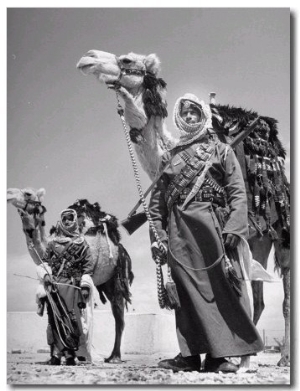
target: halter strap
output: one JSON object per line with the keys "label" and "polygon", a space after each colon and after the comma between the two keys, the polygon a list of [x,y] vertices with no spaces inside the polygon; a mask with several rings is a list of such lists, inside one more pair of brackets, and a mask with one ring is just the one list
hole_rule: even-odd
{"label": "halter strap", "polygon": [[27,206],[30,204],[32,204],[36,206],[42,206],[42,205],[41,201],[37,201],[29,200],[26,202],[26,204],[23,210],[26,211],[27,211]]}
{"label": "halter strap", "polygon": [[130,75],[145,76],[146,72],[146,70],[132,69],[128,69],[121,66],[119,58],[116,56],[115,56],[117,64],[118,64],[120,71],[119,77],[118,78],[116,82],[120,82],[121,79],[123,75]]}

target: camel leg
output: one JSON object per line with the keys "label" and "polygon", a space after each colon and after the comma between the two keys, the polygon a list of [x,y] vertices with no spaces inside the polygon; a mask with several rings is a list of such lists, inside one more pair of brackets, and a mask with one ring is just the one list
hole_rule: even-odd
{"label": "camel leg", "polygon": [[114,346],[112,352],[110,356],[103,361],[117,364],[122,362],[121,359],[121,342],[123,331],[125,326],[124,315],[125,304],[124,299],[121,293],[119,291],[116,295],[115,288],[115,282],[113,278],[103,284],[101,288],[110,302],[112,311],[115,321],[115,341]]}
{"label": "camel leg", "polygon": [[290,270],[291,269],[287,268],[282,271],[283,275],[284,296],[283,307],[283,312],[285,323],[285,337],[284,346],[281,352],[281,358],[277,364],[279,366],[290,366]]}
{"label": "camel leg", "polygon": [[281,352],[281,358],[277,364],[279,366],[290,366],[290,249],[282,247],[281,243],[277,242],[275,245],[275,254],[277,263],[280,265],[283,281],[284,296],[283,305],[283,314],[285,322],[285,339],[283,348]]}
{"label": "camel leg", "polygon": [[115,363],[117,364],[122,362],[121,359],[121,341],[125,325],[124,316],[124,307],[125,309],[124,301],[123,297],[119,294],[118,297],[114,299],[111,303],[111,306],[112,310],[115,320],[115,341],[113,349],[111,354],[109,358],[105,359],[105,362]]}
{"label": "camel leg", "polygon": [[[254,234],[248,241],[254,259],[262,265],[267,270],[267,265],[268,259],[272,246],[272,242],[270,238],[266,235],[259,237]],[[263,282],[259,281],[252,281],[253,301],[254,310],[253,311],[253,321],[256,326],[263,311],[265,306],[264,302],[263,293]]]}

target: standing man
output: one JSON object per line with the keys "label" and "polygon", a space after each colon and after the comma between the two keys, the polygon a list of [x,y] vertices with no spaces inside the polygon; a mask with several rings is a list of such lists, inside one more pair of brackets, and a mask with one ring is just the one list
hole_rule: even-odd
{"label": "standing man", "polygon": [[60,365],[63,355],[66,361],[66,365],[75,365],[76,351],[79,359],[87,358],[90,354],[86,348],[84,332],[84,326],[82,322],[82,311],[86,305],[86,301],[91,297],[93,284],[91,279],[94,269],[94,262],[88,245],[83,236],[79,232],[76,210],[71,209],[67,209],[61,212],[60,219],[57,224],[55,237],[48,243],[43,259],[43,263],[39,266],[40,270],[40,274],[43,279],[45,287],[47,291],[47,304],[49,324],[47,330],[47,335],[48,343],[51,348],[51,365]]}
{"label": "standing man", "polygon": [[166,157],[167,161],[172,160],[157,183],[152,193],[149,206],[153,222],[166,251],[161,252],[151,233],[152,253],[154,258],[158,256],[162,262],[168,262],[180,298],[180,308],[175,310],[177,335],[180,352],[175,358],[159,362],[159,367],[180,371],[200,371],[200,354],[206,353],[204,370],[210,372],[236,372],[238,367],[224,358],[254,355],[263,349],[263,343],[250,317],[250,304],[237,255],[236,249],[241,239],[248,236],[247,203],[244,182],[239,164],[231,147],[220,142],[213,133],[210,107],[192,94],[186,94],[177,100],[174,110],[174,121],[180,135],[179,143]]}

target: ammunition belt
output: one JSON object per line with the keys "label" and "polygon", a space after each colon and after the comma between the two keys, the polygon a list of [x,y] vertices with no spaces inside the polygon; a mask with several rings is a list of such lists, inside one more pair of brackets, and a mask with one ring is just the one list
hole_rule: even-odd
{"label": "ammunition belt", "polygon": [[50,264],[54,276],[58,275],[63,276],[68,278],[73,277],[75,278],[81,275],[82,261],[81,257],[79,253],[83,254],[84,250],[83,246],[72,245],[64,252],[62,257],[60,257],[60,254],[54,254],[50,260]]}
{"label": "ammunition belt", "polygon": [[[224,207],[226,206],[226,202],[224,196],[218,192],[214,190],[215,189],[210,187],[206,187],[204,188],[199,190],[195,195],[193,199],[196,201],[201,202],[209,202],[217,204],[219,206]],[[184,189],[175,202],[175,203],[179,205],[183,203],[187,197],[191,190],[192,189]]]}
{"label": "ammunition belt", "polygon": [[60,273],[59,277],[72,278],[72,277],[76,280],[80,280],[81,276],[82,276],[82,272],[80,270],[76,270],[72,269],[73,270],[64,270]]}
{"label": "ammunition belt", "polygon": [[187,161],[185,166],[181,170],[170,183],[166,192],[166,200],[168,208],[170,209],[175,201],[187,186],[201,171],[205,167],[205,163],[209,160],[212,154],[214,149],[212,145],[206,144],[200,144],[194,155]]}
{"label": "ammunition belt", "polygon": [[82,262],[80,261],[76,262],[76,261],[65,260],[64,262],[63,269],[59,272],[61,268],[62,264],[62,262],[53,262],[51,266],[54,277],[55,276],[59,274],[59,276],[71,277],[71,276],[75,277],[76,275],[81,274]]}
{"label": "ammunition belt", "polygon": [[206,175],[205,182],[204,180],[203,188],[206,185],[213,188],[214,191],[225,196],[225,189],[219,185],[211,175],[209,172]]}

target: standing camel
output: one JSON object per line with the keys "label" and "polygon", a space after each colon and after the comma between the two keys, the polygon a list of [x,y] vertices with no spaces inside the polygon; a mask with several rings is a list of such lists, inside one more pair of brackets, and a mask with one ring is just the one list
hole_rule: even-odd
{"label": "standing camel", "polygon": [[[284,291],[283,312],[285,323],[285,345],[278,365],[282,366],[289,365],[290,359],[290,218],[289,185],[284,173],[285,151],[278,137],[277,122],[274,118],[260,116],[254,129],[246,139],[238,145],[235,151],[242,168],[248,197],[249,223],[250,236],[249,245],[255,259],[260,262],[263,267],[267,269],[267,262],[273,243],[275,250],[275,265],[280,271],[282,277]],[[158,75],[160,71],[160,60],[155,54],[143,55],[132,53],[120,56],[97,50],[90,50],[79,61],[76,67],[86,74],[92,74],[100,81],[113,88],[120,94],[125,103],[124,114],[125,119],[130,129],[130,136],[142,167],[153,181],[159,175],[162,154],[176,145],[177,141],[166,128],[164,120],[167,116],[166,89],[166,84]],[[211,94],[211,106],[213,128],[220,140],[227,143],[245,129],[258,115],[253,111],[247,111],[240,108],[219,105],[215,103],[215,94]],[[262,282],[252,281],[254,313],[253,320],[256,325],[264,308]]]}
{"label": "standing camel", "polygon": [[[131,260],[126,250],[120,242],[120,235],[118,229],[118,221],[115,217],[102,211],[98,203],[90,204],[87,199],[78,200],[68,207],[76,210],[80,229],[89,245],[94,259],[96,263],[92,279],[99,293],[101,301],[105,304],[108,298],[110,302],[112,311],[115,321],[115,340],[113,349],[111,354],[104,362],[117,363],[121,363],[121,340],[125,324],[124,319],[124,310],[127,303],[131,303],[129,288],[133,280]],[[42,204],[45,193],[44,189],[37,190],[30,188],[21,189],[11,188],[7,190],[7,201],[17,208],[21,218],[23,231],[25,235],[28,250],[35,264],[39,265],[45,251],[48,238],[45,233],[45,223],[44,216],[46,209]],[[56,227],[52,227],[50,231],[50,235],[56,232]]]}

